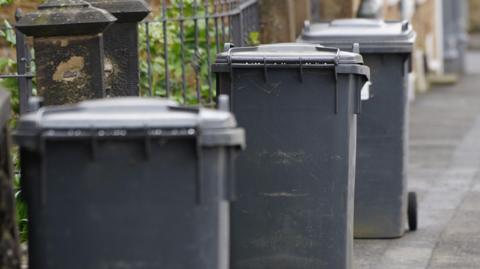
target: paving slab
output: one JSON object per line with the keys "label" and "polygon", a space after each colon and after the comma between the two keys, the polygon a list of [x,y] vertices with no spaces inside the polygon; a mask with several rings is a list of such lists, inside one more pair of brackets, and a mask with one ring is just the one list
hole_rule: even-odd
{"label": "paving slab", "polygon": [[419,231],[407,233],[403,238],[392,240],[355,240],[354,269],[480,269],[480,52],[471,52],[467,58],[467,74],[455,85],[438,87],[427,93],[417,96],[411,107],[409,171],[409,188],[419,194]]}

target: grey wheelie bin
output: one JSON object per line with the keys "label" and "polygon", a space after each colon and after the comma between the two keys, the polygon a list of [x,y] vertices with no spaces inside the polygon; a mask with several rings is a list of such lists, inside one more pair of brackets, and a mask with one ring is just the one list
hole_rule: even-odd
{"label": "grey wheelie bin", "polygon": [[229,95],[232,109],[237,118],[239,125],[247,130],[248,149],[236,160],[237,198],[232,204],[231,219],[231,269],[282,269],[331,268],[342,269],[351,268],[353,205],[356,137],[356,115],[361,109],[361,89],[367,82],[370,70],[364,65],[360,55],[314,45],[292,43],[241,48],[231,48],[218,56],[212,70],[217,73],[218,93]]}
{"label": "grey wheelie bin", "polygon": [[13,187],[13,171],[11,163],[10,146],[9,123],[11,112],[10,98],[9,94],[0,87],[0,252],[0,268],[18,268],[20,264],[19,238],[16,218],[15,203],[15,191]]}
{"label": "grey wheelie bin", "polygon": [[130,97],[126,98],[89,101],[68,107],[46,107],[21,118],[15,138],[21,149],[22,187],[25,191],[29,215],[29,252],[30,266],[37,269],[132,268],[143,268],[148,269],[169,268],[228,269],[228,247],[229,201],[233,195],[231,171],[235,152],[244,145],[244,131],[236,127],[236,121],[229,112],[181,107],[171,101]]}
{"label": "grey wheelie bin", "polygon": [[408,113],[409,109],[407,81],[411,66],[411,56],[415,37],[415,33],[408,22],[385,22],[380,20],[358,19],[345,19],[309,25],[307,22],[299,42],[308,42],[348,49],[354,42],[358,43],[360,52],[364,58],[365,64],[371,68],[371,73],[373,99],[364,103],[362,114],[358,117],[358,141],[355,195],[355,210],[354,233],[356,238],[392,238],[404,235],[407,219],[411,230],[415,230],[417,226],[416,193],[407,193],[408,122]]}
{"label": "grey wheelie bin", "polygon": [[468,0],[442,0],[443,18],[443,27],[444,31],[443,35],[444,67],[446,73],[455,74],[463,74],[465,70],[465,60],[468,41],[467,27],[468,21]]}

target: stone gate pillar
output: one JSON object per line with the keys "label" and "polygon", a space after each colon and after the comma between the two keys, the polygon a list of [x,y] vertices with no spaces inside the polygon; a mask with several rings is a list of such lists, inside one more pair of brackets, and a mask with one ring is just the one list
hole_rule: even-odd
{"label": "stone gate pillar", "polygon": [[138,23],[148,16],[150,9],[147,3],[143,0],[87,0],[94,6],[106,10],[116,17],[117,21],[105,31],[104,36],[105,59],[107,83],[107,96],[139,96],[139,75],[138,40]]}
{"label": "stone gate pillar", "polygon": [[102,32],[117,19],[105,10],[92,7],[89,3],[82,0],[47,0],[35,11],[22,16],[16,24],[16,28],[28,36],[33,36],[34,42],[37,90],[39,95],[44,97],[44,105],[58,105],[77,102],[88,99],[102,98],[106,96],[105,92],[104,71],[104,57]]}

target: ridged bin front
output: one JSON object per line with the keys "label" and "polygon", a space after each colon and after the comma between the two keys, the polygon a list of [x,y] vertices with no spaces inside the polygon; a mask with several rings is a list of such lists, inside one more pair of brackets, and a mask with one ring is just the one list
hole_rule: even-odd
{"label": "ridged bin front", "polygon": [[130,268],[167,269],[181,268],[216,269],[228,269],[228,257],[229,201],[232,194],[230,171],[235,151],[244,145],[243,129],[236,129],[235,120],[230,113],[203,109],[197,110],[183,108],[169,101],[126,98],[82,103],[73,107],[42,109],[21,119],[16,139],[21,148],[22,187],[27,201],[29,216],[29,245],[30,267],[40,269]]}
{"label": "ridged bin front", "polygon": [[411,57],[415,34],[408,22],[384,22],[379,20],[361,19],[348,19],[307,25],[299,41],[338,47],[345,49],[351,49],[354,43],[358,43],[360,52],[364,58],[365,64],[371,68],[371,74],[373,98],[364,103],[362,113],[358,119],[358,152],[355,193],[355,225],[354,233],[356,238],[393,238],[402,236],[406,231],[407,212],[408,119],[409,107],[407,82],[411,64]]}
{"label": "ridged bin front", "polygon": [[217,73],[220,93],[230,95],[232,110],[237,118],[239,125],[246,129],[249,146],[236,163],[237,199],[232,203],[231,222],[231,269],[311,269],[351,268],[353,204],[356,138],[356,113],[360,112],[360,90],[368,76],[368,68],[362,65],[362,60],[359,55],[317,46],[288,44],[268,45],[252,48],[233,48],[218,57],[213,69]]}

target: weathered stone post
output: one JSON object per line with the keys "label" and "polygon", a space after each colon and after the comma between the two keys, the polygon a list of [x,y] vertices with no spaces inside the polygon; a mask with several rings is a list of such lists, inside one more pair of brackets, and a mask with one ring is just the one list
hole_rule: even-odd
{"label": "weathered stone post", "polygon": [[34,36],[34,42],[37,85],[39,95],[44,97],[44,105],[57,105],[77,102],[88,99],[101,98],[105,97],[103,43],[102,32],[117,19],[106,11],[94,7],[82,0],[46,0],[36,11],[21,17],[16,26],[18,30],[29,36]]}
{"label": "weathered stone post", "polygon": [[117,21],[104,32],[105,63],[107,82],[107,96],[139,96],[139,71],[138,48],[138,23],[144,19],[150,13],[150,9],[147,3],[143,0],[86,0],[94,6],[106,10],[116,17]]}

